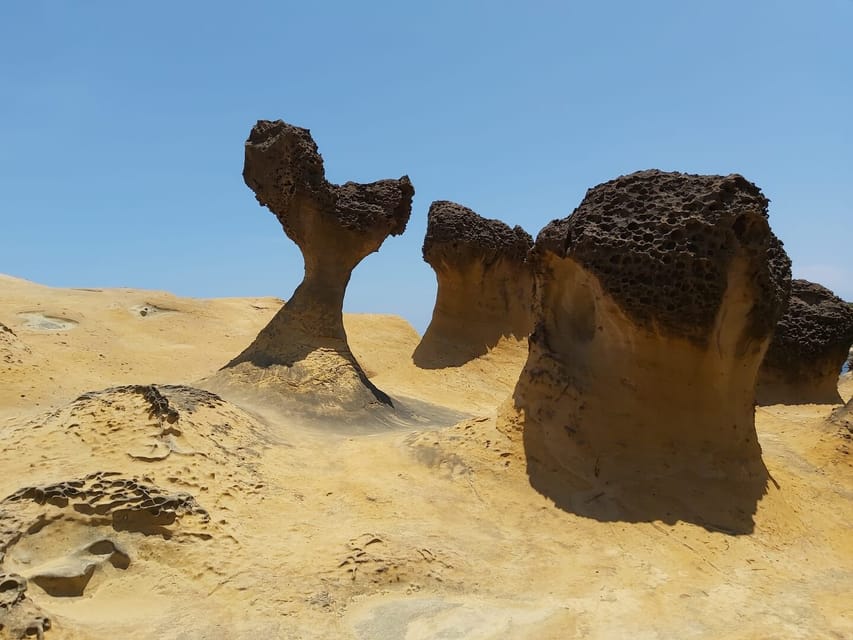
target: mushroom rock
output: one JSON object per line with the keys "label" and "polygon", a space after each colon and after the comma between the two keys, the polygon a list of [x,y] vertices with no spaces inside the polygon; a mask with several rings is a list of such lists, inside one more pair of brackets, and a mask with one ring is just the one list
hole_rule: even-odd
{"label": "mushroom rock", "polygon": [[336,415],[378,405],[391,406],[391,399],[370,382],[349,349],[341,312],[345,291],[353,268],[367,255],[378,250],[387,236],[404,232],[410,215],[414,189],[407,176],[364,184],[349,182],[339,186],[326,181],[322,159],[309,131],[283,122],[261,120],[253,128],[245,144],[244,181],[255,193],[257,201],[277,216],[287,236],[297,244],[304,258],[305,277],[289,300],[249,346],[216,374],[201,384],[224,395],[277,403],[283,408],[299,405],[298,412]]}
{"label": "mushroom rock", "polygon": [[532,273],[526,257],[533,244],[532,237],[518,225],[513,228],[498,220],[483,218],[470,209],[450,201],[435,201],[430,207],[426,234],[423,247],[423,258],[435,271],[438,284],[436,301],[431,322],[413,356],[415,364],[424,368],[437,368],[460,365],[489,351],[503,338],[526,339],[532,327],[531,303],[532,293]]}
{"label": "mushroom rock", "polygon": [[793,280],[788,310],[779,321],[759,373],[757,399],[760,404],[842,403],[837,387],[839,376],[853,342],[853,305],[839,298],[824,286],[804,280]]}
{"label": "mushroom rock", "polygon": [[512,439],[521,433],[531,484],[566,510],[606,520],[687,520],[726,532],[750,531],[756,502],[765,493],[767,476],[754,426],[755,379],[776,322],[784,310],[790,287],[790,261],[768,224],[767,200],[758,188],[740,175],[704,176],[648,170],[623,176],[590,189],[578,208],[567,218],[551,222],[539,234],[531,254],[535,280],[534,320],[528,359],[511,400],[502,407],[500,426]]}

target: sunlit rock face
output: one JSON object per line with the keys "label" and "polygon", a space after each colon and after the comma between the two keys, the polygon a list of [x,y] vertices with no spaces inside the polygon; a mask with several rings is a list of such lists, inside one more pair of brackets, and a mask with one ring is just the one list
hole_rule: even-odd
{"label": "sunlit rock face", "polygon": [[413,357],[415,364],[426,369],[460,365],[489,351],[503,338],[525,339],[532,328],[531,300],[532,296],[532,271],[526,257],[533,243],[532,237],[519,226],[512,228],[498,220],[484,218],[464,206],[448,201],[435,201],[430,207],[423,249],[424,260],[435,270],[438,286],[436,301],[431,322]]}
{"label": "sunlit rock face", "polygon": [[391,403],[390,398],[371,384],[350,351],[342,321],[342,303],[352,270],[365,256],[378,250],[388,235],[399,235],[405,230],[410,214],[414,189],[407,176],[364,184],[349,182],[339,186],[325,180],[323,161],[309,131],[283,122],[261,120],[253,128],[245,145],[244,182],[252,189],[259,203],[278,217],[286,235],[298,245],[304,258],[305,277],[287,303],[247,348],[204,385],[226,394],[264,396],[264,400],[278,399],[285,405],[301,405],[301,409],[331,414]]}
{"label": "sunlit rock face", "polygon": [[804,280],[793,280],[788,309],[778,323],[760,371],[757,397],[760,404],[842,403],[838,391],[838,379],[853,340],[853,305],[836,296],[826,287]]}
{"label": "sunlit rock face", "polygon": [[[790,261],[768,225],[767,200],[758,188],[740,175],[706,176],[648,170],[624,176],[590,189],[579,207],[569,217],[551,222],[539,233],[531,257],[535,275],[534,328],[528,358],[502,422],[507,434],[522,433],[532,484],[569,509],[603,518],[686,520],[736,531],[749,530],[755,505],[767,478],[754,428],[755,379],[775,325],[784,310],[790,287]],[[738,499],[728,499],[736,487]]]}

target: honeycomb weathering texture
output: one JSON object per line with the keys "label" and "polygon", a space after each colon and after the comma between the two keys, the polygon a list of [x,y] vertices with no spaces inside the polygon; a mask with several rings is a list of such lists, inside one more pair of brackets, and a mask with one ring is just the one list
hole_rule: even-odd
{"label": "honeycomb weathering texture", "polygon": [[[211,518],[190,493],[167,491],[153,484],[150,479],[124,475],[117,472],[98,471],[78,478],[57,482],[23,487],[0,501],[0,638],[42,637],[51,627],[51,620],[27,598],[28,581],[50,596],[59,597],[82,596],[97,568],[107,563],[122,571],[131,566],[131,557],[115,539],[116,534],[141,534],[169,540],[177,534],[188,534],[178,539],[182,544],[188,537],[206,539],[211,536],[204,532]],[[65,547],[76,539],[68,528],[72,522],[90,530],[81,547],[69,552]],[[55,536],[57,548],[53,549],[42,540],[47,535]],[[183,531],[186,521],[190,522],[191,530]]]}
{"label": "honeycomb weathering texture", "polygon": [[762,336],[770,330],[785,306],[790,278],[790,262],[779,241],[768,228],[768,201],[756,185],[739,175],[709,176],[647,170],[620,177],[590,189],[580,205],[568,218],[551,222],[539,233],[535,249],[573,258],[598,278],[604,288],[637,324],[701,341],[705,340],[716,319],[727,284],[727,270],[737,251],[745,252],[750,264],[750,281],[756,292],[748,329],[752,336]]}
{"label": "honeycomb weathering texture", "polygon": [[788,309],[778,323],[760,371],[758,395],[759,403],[841,402],[836,388],[838,377],[853,342],[853,305],[836,296],[826,287],[804,280],[793,280]]}
{"label": "honeycomb weathering texture", "polygon": [[434,268],[439,268],[442,263],[452,264],[475,259],[482,260],[488,263],[500,258],[510,261],[524,262],[533,244],[533,238],[519,226],[511,227],[500,220],[483,218],[467,207],[448,201],[436,201],[431,204],[428,215],[428,224],[422,251],[424,260]]}
{"label": "honeycomb weathering texture", "polygon": [[[186,515],[198,516],[202,522],[209,522],[209,515],[189,493],[170,493],[134,477],[129,478],[115,472],[95,472],[82,478],[46,485],[21,488],[1,502],[5,505],[18,502],[31,501],[41,505],[48,504],[61,508],[69,507],[78,513],[90,516],[109,517],[115,528],[136,531],[159,531]],[[4,541],[0,541],[0,552],[6,552]]]}
{"label": "honeycomb weathering texture", "polygon": [[526,338],[531,329],[532,271],[527,259],[533,243],[532,237],[519,226],[513,228],[499,220],[483,218],[469,208],[449,201],[435,201],[430,207],[423,249],[423,258],[435,271],[438,285],[436,300],[430,325],[413,355],[414,364],[423,368],[440,368],[460,365],[489,351],[504,337]]}
{"label": "honeycomb weathering texture", "polygon": [[288,124],[281,120],[271,121],[261,120],[253,127],[245,146],[244,181],[254,192],[259,203],[272,211],[280,221],[287,235],[301,246],[303,232],[292,217],[303,215],[328,217],[347,230],[363,233],[382,229],[386,235],[398,235],[403,233],[409,218],[414,190],[408,177],[382,180],[366,184],[348,182],[342,185],[334,185],[325,179],[323,161],[309,130]]}
{"label": "honeycomb weathering texture", "polygon": [[780,369],[795,367],[803,360],[813,360],[831,357],[838,361],[839,372],[853,340],[853,305],[836,296],[833,292],[817,283],[797,279],[792,281],[791,295],[788,309],[778,323],[764,361],[765,366],[771,366]]}

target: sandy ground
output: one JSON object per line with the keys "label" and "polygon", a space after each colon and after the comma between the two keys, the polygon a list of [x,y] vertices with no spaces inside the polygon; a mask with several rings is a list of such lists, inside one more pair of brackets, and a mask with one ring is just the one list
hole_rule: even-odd
{"label": "sandy ground", "polygon": [[[386,429],[365,435],[273,422],[246,408],[182,388],[214,371],[246,346],[282,304],[275,298],[196,300],[137,290],[62,290],[0,276],[0,337],[0,499],[0,571],[26,575],[31,608],[52,620],[46,638],[320,638],[387,639],[492,638],[777,639],[853,638],[850,601],[853,594],[853,476],[851,442],[827,419],[831,405],[759,407],[755,416],[765,461],[774,481],[758,506],[753,534],[737,536],[688,524],[605,522],[566,513],[529,486],[523,452],[495,428],[495,416],[524,363],[525,344],[506,341],[486,356],[454,369],[423,371],[410,362],[419,335],[403,320],[392,316],[355,315],[344,318],[352,349],[374,383],[389,393],[415,398],[470,416],[451,428]],[[149,386],[153,382],[173,413],[159,411]],[[853,395],[853,378],[839,383],[843,398]]]}

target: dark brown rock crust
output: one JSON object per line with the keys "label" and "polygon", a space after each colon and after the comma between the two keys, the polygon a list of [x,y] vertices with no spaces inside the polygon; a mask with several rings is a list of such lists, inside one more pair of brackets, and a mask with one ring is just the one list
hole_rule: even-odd
{"label": "dark brown rock crust", "polygon": [[487,352],[503,337],[526,338],[532,327],[531,303],[532,293],[532,272],[526,258],[533,244],[532,237],[519,226],[511,227],[499,220],[483,218],[467,207],[448,201],[436,201],[430,206],[427,229],[423,246],[423,258],[436,272],[438,288],[432,320],[413,356],[414,363],[426,369],[460,365]]}
{"label": "dark brown rock crust", "polygon": [[528,359],[502,423],[506,434],[522,433],[531,483],[569,511],[605,520],[692,522],[735,534],[750,531],[757,502],[766,489],[767,476],[754,426],[755,380],[774,326],[784,309],[790,286],[790,262],[768,224],[767,201],[757,187],[740,176],[702,176],[651,170],[631,174],[593,187],[570,217],[552,222],[541,231],[530,255],[535,279],[534,316]]}
{"label": "dark brown rock crust", "polygon": [[428,215],[428,223],[422,251],[424,260],[435,269],[441,268],[443,264],[452,265],[473,260],[483,261],[488,264],[499,259],[521,263],[525,262],[529,251],[533,245],[533,237],[519,226],[511,227],[500,220],[483,218],[471,209],[450,201],[436,201],[431,204]]}
{"label": "dark brown rock crust", "polygon": [[343,185],[335,185],[325,179],[323,160],[309,130],[288,124],[281,120],[271,121],[260,120],[253,128],[246,143],[243,175],[246,185],[254,192],[259,204],[266,207],[276,215],[288,236],[302,248],[305,231],[299,223],[301,216],[319,216],[332,218],[337,225],[350,231],[373,234],[381,230],[387,235],[399,235],[404,232],[411,212],[411,201],[415,191],[406,175],[397,180],[388,179],[366,184],[348,182]]}
{"label": "dark brown rock crust", "polygon": [[785,306],[790,278],[790,262],[779,240],[768,230],[768,201],[757,186],[740,175],[716,176],[646,170],[619,177],[590,189],[579,207],[567,218],[551,222],[538,234],[536,250],[571,256],[598,278],[624,311],[639,325],[704,342],[715,321],[727,284],[726,272],[736,250],[746,251],[755,269],[751,277],[757,293],[748,328],[752,336],[766,335]]}
{"label": "dark brown rock crust", "polygon": [[853,341],[853,305],[834,295],[832,291],[816,283],[799,279],[793,281],[788,309],[778,323],[760,371],[758,391],[758,399],[761,404],[780,403],[841,403],[837,388],[838,378]]}

